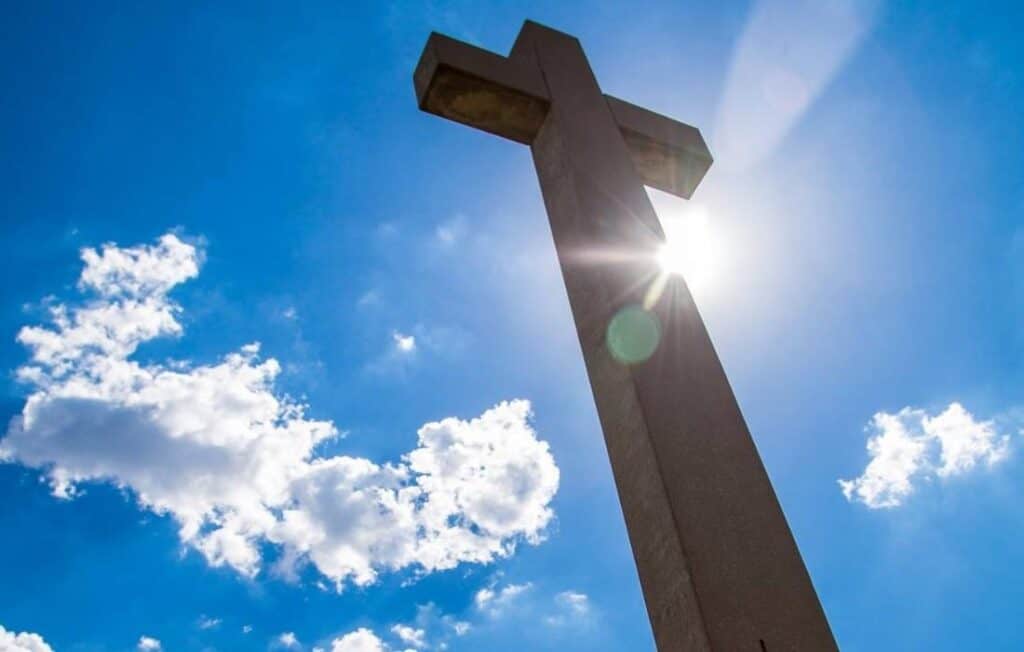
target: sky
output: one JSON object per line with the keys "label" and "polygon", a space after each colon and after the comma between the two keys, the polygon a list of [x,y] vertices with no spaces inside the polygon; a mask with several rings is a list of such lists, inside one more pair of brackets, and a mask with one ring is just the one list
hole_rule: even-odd
{"label": "sky", "polygon": [[651,191],[676,261],[694,293],[842,650],[1020,650],[1024,587],[1024,402],[1024,153],[1021,12],[1013,3],[756,0],[752,2],[553,3],[143,3],[6,3],[0,23],[0,174],[5,272],[0,278],[0,651],[178,650],[654,650],[654,644],[528,148],[418,111],[410,75],[432,29],[504,55],[527,17],[579,37],[604,91],[700,128],[716,161],[690,202]]}

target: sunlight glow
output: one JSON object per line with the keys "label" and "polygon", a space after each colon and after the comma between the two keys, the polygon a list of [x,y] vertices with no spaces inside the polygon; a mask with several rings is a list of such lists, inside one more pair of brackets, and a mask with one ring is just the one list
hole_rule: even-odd
{"label": "sunlight glow", "polygon": [[707,211],[701,204],[688,205],[685,210],[678,210],[660,214],[662,226],[666,235],[666,243],[658,253],[658,262],[664,272],[683,276],[692,292],[698,292],[707,287],[714,277],[720,258],[719,246],[709,225],[710,221]]}
{"label": "sunlight glow", "polygon": [[753,5],[745,30],[738,42],[716,120],[714,135],[716,166],[733,171],[744,170],[767,158],[826,88],[869,32],[877,17],[880,0],[830,0],[826,2],[810,0],[757,0]]}

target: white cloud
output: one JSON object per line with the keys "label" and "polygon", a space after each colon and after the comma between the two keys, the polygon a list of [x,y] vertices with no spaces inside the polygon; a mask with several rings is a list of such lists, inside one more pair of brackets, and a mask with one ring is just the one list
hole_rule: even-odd
{"label": "white cloud", "polygon": [[447,649],[449,640],[454,636],[463,636],[469,632],[471,628],[470,623],[458,620],[453,615],[444,613],[433,603],[418,605],[416,617],[413,624],[397,624],[391,627],[391,632],[400,642],[402,647],[410,650],[423,649],[433,649],[442,650]]}
{"label": "white cloud", "polygon": [[163,649],[160,641],[154,638],[147,636],[141,636],[137,644],[137,649],[141,651],[158,651]]}
{"label": "white cloud", "polygon": [[553,626],[562,626],[572,623],[579,623],[585,620],[590,613],[591,608],[588,596],[582,593],[570,590],[566,590],[554,595],[555,611],[544,618],[546,623]]}
{"label": "white cloud", "polygon": [[414,352],[416,349],[416,338],[412,335],[403,334],[397,331],[393,331],[392,336],[395,348],[398,352],[408,354]]}
{"label": "white cloud", "polygon": [[360,628],[332,641],[331,652],[382,652],[386,649],[383,642],[371,631],[365,628]]}
{"label": "white cloud", "polygon": [[466,220],[463,216],[458,215],[438,225],[435,229],[435,239],[439,246],[446,248],[452,247],[465,237],[467,230]]}
{"label": "white cloud", "polygon": [[474,595],[474,602],[478,610],[492,616],[498,616],[508,607],[515,602],[520,595],[532,588],[531,582],[521,584],[509,584],[500,588],[494,586],[482,588]]}
{"label": "white cloud", "polygon": [[[550,594],[529,582],[501,584],[497,573],[487,585],[476,592],[472,604],[461,614],[444,613],[435,603],[420,604],[412,622],[391,626],[390,631],[394,638],[389,649],[402,650],[485,649],[487,641],[520,628],[534,629],[538,622],[561,629],[560,635],[582,636],[598,633],[600,625],[589,597],[583,592],[568,590]],[[586,647],[582,639],[576,638],[577,647]]]}
{"label": "white cloud", "polygon": [[252,632],[254,628],[250,625],[246,624],[247,625],[243,625],[242,630],[243,634],[248,634]]}
{"label": "white cloud", "polygon": [[368,362],[365,368],[369,372],[376,375],[404,378],[414,365],[427,359],[436,360],[449,360],[456,359],[463,355],[472,341],[471,335],[461,327],[417,324],[408,332],[394,330],[390,331],[390,339],[381,354]]}
{"label": "white cloud", "polygon": [[410,625],[396,624],[391,628],[391,632],[397,636],[402,642],[415,648],[426,648],[425,633],[424,629],[411,627]]}
{"label": "white cloud", "polygon": [[293,632],[283,632],[276,638],[276,642],[282,647],[290,649],[299,647],[299,642],[296,636]]}
{"label": "white cloud", "polygon": [[980,465],[991,467],[1009,454],[1009,436],[999,434],[993,421],[979,421],[960,404],[954,402],[936,416],[930,416],[923,410],[906,408],[895,414],[881,412],[874,415],[869,429],[873,432],[866,445],[871,458],[863,474],[853,480],[838,480],[839,484],[847,500],[860,502],[873,509],[898,507],[915,491],[915,484],[937,478],[947,478],[967,473]]}
{"label": "white cloud", "polygon": [[362,586],[374,582],[381,570],[428,572],[452,568],[463,562],[486,563],[513,553],[519,541],[537,544],[553,515],[549,504],[558,488],[559,473],[546,443],[539,440],[530,424],[530,404],[522,400],[499,403],[475,419],[446,418],[419,428],[417,447],[397,461],[383,464],[351,456],[317,457],[315,447],[339,434],[332,422],[306,418],[306,407],[274,391],[280,366],[274,358],[260,359],[258,344],[247,345],[210,365],[181,362],[144,365],[130,358],[140,344],[160,336],[181,334],[180,307],[166,295],[177,284],[197,275],[201,256],[197,249],[168,233],[153,247],[84,249],[80,286],[98,295],[80,306],[54,304],[52,327],[24,327],[17,338],[31,350],[31,361],[18,369],[18,377],[33,390],[0,444],[0,459],[43,470],[56,497],[74,498],[81,482],[108,482],[132,492],[141,507],[175,518],[182,543],[200,552],[212,566],[228,566],[249,577],[261,571],[261,544],[280,546],[285,565],[310,562],[340,590],[348,581]]}
{"label": "white cloud", "polygon": [[558,593],[555,597],[555,602],[574,614],[579,615],[584,615],[588,613],[590,608],[588,595],[571,590]]}
{"label": "white cloud", "polygon": [[377,305],[381,302],[381,295],[379,291],[375,289],[370,289],[362,294],[356,301],[356,308],[364,308]]}
{"label": "white cloud", "polygon": [[34,633],[25,632],[17,633],[7,630],[0,624],[0,652],[53,652],[52,648],[48,645],[42,637]]}
{"label": "white cloud", "polygon": [[197,624],[200,629],[212,629],[217,627],[221,624],[222,620],[218,618],[209,617],[203,614],[200,618]]}

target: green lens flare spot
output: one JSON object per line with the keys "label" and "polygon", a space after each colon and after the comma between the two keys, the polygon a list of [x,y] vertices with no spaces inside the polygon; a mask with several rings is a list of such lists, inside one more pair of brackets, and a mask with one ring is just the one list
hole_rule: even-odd
{"label": "green lens flare spot", "polygon": [[647,360],[656,349],[660,341],[661,333],[660,322],[655,314],[638,305],[630,305],[619,310],[609,323],[606,336],[607,345],[613,357],[622,364],[636,364]]}

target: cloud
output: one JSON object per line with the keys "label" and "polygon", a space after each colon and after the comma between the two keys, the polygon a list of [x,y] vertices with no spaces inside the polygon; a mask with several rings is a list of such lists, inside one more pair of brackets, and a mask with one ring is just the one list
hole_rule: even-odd
{"label": "cloud", "polygon": [[416,324],[410,332],[392,330],[386,346],[380,354],[366,365],[366,370],[372,374],[403,377],[413,368],[415,363],[428,359],[435,360],[451,360],[460,357],[465,351],[472,339],[471,335],[460,327]]}
{"label": "cloud", "polygon": [[356,301],[356,308],[365,308],[378,305],[381,301],[381,293],[375,289],[370,289],[362,294]]}
{"label": "cloud", "polygon": [[410,625],[396,624],[391,628],[391,632],[396,636],[404,643],[418,649],[426,648],[425,633],[424,629],[411,627]]}
{"label": "cloud", "polygon": [[466,220],[462,215],[458,215],[438,225],[435,229],[434,235],[436,243],[443,248],[449,248],[453,247],[465,237],[467,230]]}
{"label": "cloud", "polygon": [[37,634],[25,632],[17,633],[7,630],[0,624],[0,652],[53,652],[52,648],[48,645],[42,637]]}
{"label": "cloud", "polygon": [[390,629],[400,647],[410,650],[423,650],[430,649],[443,650],[448,649],[451,638],[465,636],[471,629],[470,623],[459,619],[452,615],[444,613],[433,603],[417,605],[417,613],[413,624],[394,624]]}
{"label": "cloud", "polygon": [[410,354],[416,351],[416,338],[412,335],[403,334],[395,330],[392,334],[393,340],[396,351],[402,354]]}
{"label": "cloud", "polygon": [[131,358],[139,345],[158,337],[181,335],[180,307],[167,296],[176,285],[197,275],[202,253],[170,233],[150,247],[84,249],[80,287],[94,296],[79,305],[52,304],[53,325],[24,327],[17,337],[31,352],[31,360],[17,370],[18,378],[32,389],[19,417],[13,420],[0,444],[0,459],[42,470],[58,498],[73,499],[84,482],[108,482],[132,492],[141,507],[176,519],[182,543],[199,551],[212,566],[227,566],[249,577],[261,572],[263,546],[277,546],[283,572],[309,562],[340,591],[346,583],[366,585],[376,581],[379,572],[408,569],[423,573],[453,568],[462,563],[486,563],[512,554],[519,542],[539,543],[553,515],[550,504],[559,484],[559,472],[547,446],[533,431],[529,401],[501,402],[474,419],[447,418],[419,428],[416,447],[396,461],[381,463],[352,456],[317,457],[317,445],[340,436],[333,422],[307,418],[307,407],[274,391],[280,364],[273,358],[261,359],[258,344],[249,344],[209,365],[174,362],[144,365]]}
{"label": "cloud", "polygon": [[136,646],[139,651],[158,651],[163,649],[160,641],[154,638],[147,636],[141,636]]}
{"label": "cloud", "polygon": [[577,615],[584,615],[588,613],[590,608],[588,595],[574,591],[564,591],[559,593],[555,597],[555,602],[570,612]]}
{"label": "cloud", "polygon": [[364,628],[360,628],[332,641],[331,648],[331,652],[384,652],[385,648],[384,643],[371,630]]}
{"label": "cloud", "polygon": [[586,594],[570,590],[566,590],[554,595],[555,612],[545,617],[545,622],[552,626],[562,626],[572,623],[578,623],[584,621],[590,613],[591,609],[589,598]]}
{"label": "cloud", "polygon": [[208,629],[212,629],[217,627],[221,624],[222,620],[218,618],[209,617],[205,615],[202,615],[199,620],[197,624],[199,628],[204,630]]}
{"label": "cloud", "polygon": [[[535,623],[542,622],[549,626],[562,628],[560,632],[546,629],[542,636],[574,636],[578,648],[582,642],[578,637],[594,630],[593,610],[588,596],[578,591],[566,590],[553,594],[536,595],[536,588],[531,582],[499,584],[496,577],[492,577],[489,584],[475,593],[473,601],[462,614],[446,613],[433,603],[419,604],[412,622],[392,624],[384,635],[379,636],[370,629],[362,628],[335,640],[331,651],[356,649],[416,651],[420,650],[483,649],[496,637],[507,636],[514,632],[528,630],[536,634]],[[369,647],[338,647],[341,642],[353,645],[358,643]]]}
{"label": "cloud", "polygon": [[474,595],[474,604],[478,610],[491,616],[496,617],[502,614],[504,610],[514,603],[519,596],[533,587],[530,582],[521,584],[509,584],[500,588],[494,586],[482,588]]}
{"label": "cloud", "polygon": [[979,421],[960,404],[953,402],[937,416],[930,416],[923,410],[906,408],[895,414],[881,412],[874,415],[868,430],[874,433],[868,438],[867,449],[871,458],[863,474],[853,480],[838,480],[840,487],[847,500],[860,502],[873,509],[898,507],[914,492],[916,484],[938,478],[943,479],[965,474],[980,466],[991,467],[1006,458],[1009,452],[1009,436],[999,434],[994,421]]}
{"label": "cloud", "polygon": [[283,632],[277,637],[275,642],[280,646],[289,649],[298,648],[300,645],[296,635],[292,632]]}

